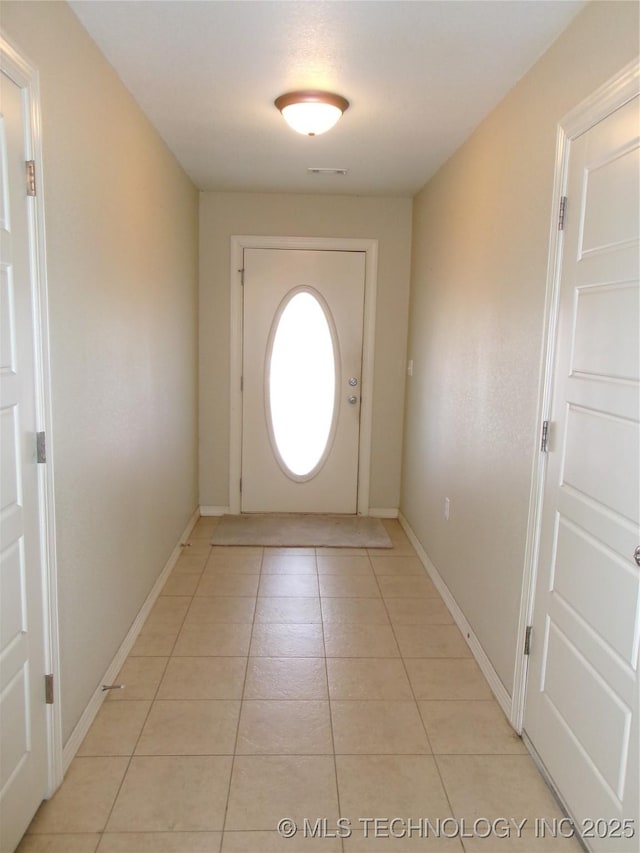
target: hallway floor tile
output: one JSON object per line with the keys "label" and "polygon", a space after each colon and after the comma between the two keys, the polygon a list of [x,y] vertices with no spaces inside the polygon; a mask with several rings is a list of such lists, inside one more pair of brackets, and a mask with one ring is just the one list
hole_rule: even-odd
{"label": "hallway floor tile", "polygon": [[125,687],[108,695],[55,797],[41,806],[19,848],[19,853],[342,853],[437,851],[452,853],[571,853],[582,850],[575,839],[536,838],[536,820],[563,816],[520,739],[511,728],[449,612],[397,521],[384,520],[394,547],[389,550],[238,548],[209,546],[216,519],[203,519],[196,526],[117,679]]}

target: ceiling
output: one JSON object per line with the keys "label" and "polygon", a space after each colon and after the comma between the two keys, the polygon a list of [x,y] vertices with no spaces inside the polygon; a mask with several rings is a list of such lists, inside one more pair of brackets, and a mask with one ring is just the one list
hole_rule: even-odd
{"label": "ceiling", "polygon": [[[343,3],[338,0],[198,0],[143,0],[71,0],[72,9],[196,185],[203,190],[334,193],[413,196],[532,65],[585,4],[568,0],[413,0],[352,0]],[[336,127],[325,135],[309,138],[292,132],[272,103],[280,93],[301,88],[325,89],[345,95],[351,105]],[[307,174],[309,167],[348,169],[347,176]]]}

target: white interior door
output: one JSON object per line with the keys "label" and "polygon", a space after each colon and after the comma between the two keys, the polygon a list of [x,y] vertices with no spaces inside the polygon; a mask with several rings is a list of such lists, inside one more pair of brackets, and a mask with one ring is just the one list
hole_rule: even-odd
{"label": "white interior door", "polygon": [[[640,568],[633,555],[639,539],[639,403],[640,356],[639,333],[639,115],[637,96],[570,143],[567,202],[553,386],[550,434],[524,728],[585,836],[585,841],[593,851],[637,851],[640,832],[638,774],[638,652],[640,637]],[[629,827],[616,823],[635,820],[633,838]]]}
{"label": "white interior door", "polygon": [[44,630],[38,478],[36,454],[36,364],[33,329],[34,299],[30,261],[30,234],[26,193],[24,128],[28,125],[23,90],[4,73],[0,73],[0,297],[0,442],[1,464],[0,521],[0,849],[12,852],[48,790],[47,726],[44,683]]}
{"label": "white interior door", "polygon": [[241,508],[243,512],[307,512],[355,514],[357,510],[365,274],[365,252],[282,249],[244,249],[242,472]]}

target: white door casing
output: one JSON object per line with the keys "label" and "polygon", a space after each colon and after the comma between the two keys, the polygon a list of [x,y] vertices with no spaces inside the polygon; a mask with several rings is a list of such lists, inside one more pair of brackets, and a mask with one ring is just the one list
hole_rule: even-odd
{"label": "white door casing", "polygon": [[[362,352],[362,362],[357,409],[360,423],[359,446],[357,453],[357,514],[368,514],[372,419],[372,395],[373,383],[377,265],[377,241],[365,239],[242,236],[231,238],[231,320],[230,411],[230,480],[229,511],[238,514],[241,510],[240,482],[243,460],[243,394],[241,390],[243,366],[243,266],[245,250],[258,249],[290,250],[337,253],[364,253],[364,306]],[[296,507],[296,511],[307,511]]]}
{"label": "white door casing", "polygon": [[[638,503],[640,374],[638,261],[639,157],[638,69],[634,65],[566,119],[559,149],[560,194],[567,196],[564,238],[559,240],[556,253],[557,285],[551,327],[545,410],[550,430],[546,469],[540,470],[538,559],[532,624],[533,628],[523,729],[581,831],[592,829],[583,840],[593,851],[633,851],[638,845],[638,648],[640,641],[640,569],[633,558],[639,541]],[[633,839],[624,827],[616,833],[616,821],[635,820]],[[606,821],[591,828],[589,821]]]}
{"label": "white door casing", "polygon": [[[57,706],[45,705],[45,673],[58,672],[54,537],[46,295],[42,196],[27,196],[26,160],[35,162],[36,186],[42,173],[39,140],[39,104],[36,72],[6,40],[0,37],[0,108],[2,115],[0,169],[0,277],[1,299],[0,326],[0,442],[2,457],[0,523],[0,847],[13,851],[42,799],[49,797],[62,779],[60,715]],[[37,464],[36,435],[41,431],[49,438],[49,463]],[[59,698],[59,687],[54,684],[54,698]]]}
{"label": "white door casing", "polygon": [[[357,505],[365,263],[364,252],[263,249],[246,249],[244,255],[242,512],[315,512],[356,514]],[[315,307],[316,316],[324,316],[327,352],[332,349],[335,362],[334,416],[325,451],[318,464],[309,474],[294,476],[277,450],[275,431],[272,427],[269,397],[270,356],[279,324],[292,300],[302,293]],[[310,334],[297,326],[299,357],[287,359],[288,371],[296,374],[283,397],[283,402],[291,407],[283,421],[292,423],[291,439],[306,438],[313,429],[313,421],[306,421],[306,410],[311,411],[317,392],[313,385],[313,361],[321,342],[315,342],[310,352],[304,338]],[[305,429],[295,424],[298,417],[309,425]]]}

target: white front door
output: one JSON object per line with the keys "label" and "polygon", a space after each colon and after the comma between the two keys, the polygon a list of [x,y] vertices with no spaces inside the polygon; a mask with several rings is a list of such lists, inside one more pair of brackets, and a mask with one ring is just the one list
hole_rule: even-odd
{"label": "white front door", "polygon": [[0,442],[1,464],[0,522],[0,849],[10,852],[14,849],[48,790],[47,723],[45,699],[44,627],[38,477],[36,451],[36,351],[33,330],[36,305],[26,190],[24,128],[28,127],[27,105],[23,90],[4,73],[0,73],[0,250]]}
{"label": "white front door", "polygon": [[308,512],[353,514],[357,513],[365,274],[365,252],[279,249],[244,249],[242,472],[241,511],[246,512]]}
{"label": "white front door", "polygon": [[639,116],[637,96],[570,143],[566,191],[567,201],[552,393],[550,432],[524,728],[584,835],[586,844],[594,851],[638,851],[639,840],[638,652],[640,639],[640,568],[634,556],[639,539],[640,407],[639,278]]}

